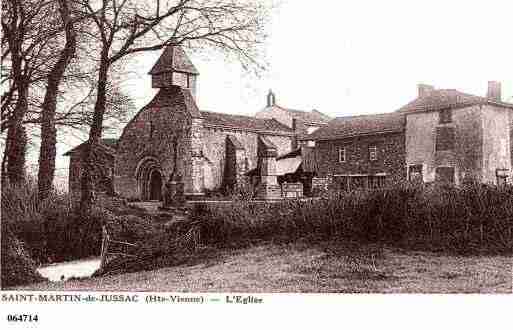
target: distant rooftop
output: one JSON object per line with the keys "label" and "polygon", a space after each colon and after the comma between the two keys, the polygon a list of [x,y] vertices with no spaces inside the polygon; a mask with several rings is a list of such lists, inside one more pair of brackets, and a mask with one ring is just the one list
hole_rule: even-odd
{"label": "distant rooftop", "polygon": [[204,120],[204,124],[214,126],[243,129],[248,130],[271,131],[292,133],[293,131],[288,127],[280,123],[274,119],[263,119],[247,116],[205,111],[201,111],[201,115]]}
{"label": "distant rooftop", "polygon": [[404,113],[408,113],[432,111],[437,111],[450,108],[459,108],[477,105],[487,104],[491,104],[504,107],[513,108],[513,104],[480,96],[473,95],[461,92],[454,89],[435,89],[423,95],[418,97],[398,110],[396,112]]}
{"label": "distant rooftop", "polygon": [[291,117],[297,119],[301,120],[307,124],[325,124],[329,122],[332,118],[324,114],[317,110],[306,111],[287,108],[278,105],[276,101],[276,97],[275,93],[270,89],[267,98],[267,104],[266,108],[276,108],[288,112]]}
{"label": "distant rooftop", "polygon": [[307,140],[331,140],[340,139],[364,135],[379,134],[399,132],[404,131],[405,119],[403,115],[395,113],[389,113],[387,114],[379,114],[344,117],[339,117],[334,119],[326,126],[320,128],[311,134],[303,138]]}

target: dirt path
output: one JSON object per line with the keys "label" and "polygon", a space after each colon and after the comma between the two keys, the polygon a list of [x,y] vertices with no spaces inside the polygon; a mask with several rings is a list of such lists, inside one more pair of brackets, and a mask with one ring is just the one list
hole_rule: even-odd
{"label": "dirt path", "polygon": [[234,251],[215,251],[210,259],[197,264],[100,278],[41,284],[20,288],[24,290],[76,290],[113,291],[160,291],[183,292],[263,292],[267,293],[284,292],[403,293],[512,293],[512,258],[503,256],[485,257],[467,257],[445,256],[423,252],[407,253],[396,250],[371,247],[359,248],[356,254],[352,247],[344,248],[334,248],[328,245],[312,247],[305,244],[296,243],[289,245],[265,245]]}

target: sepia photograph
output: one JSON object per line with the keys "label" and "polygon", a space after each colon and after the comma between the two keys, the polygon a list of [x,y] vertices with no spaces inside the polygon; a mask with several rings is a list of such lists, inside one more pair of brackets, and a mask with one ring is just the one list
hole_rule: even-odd
{"label": "sepia photograph", "polygon": [[[513,51],[511,5],[504,1],[435,1],[173,0],[2,0],[1,25],[1,304],[42,303],[148,304],[162,302],[169,304],[256,305],[293,296],[303,299],[343,299],[347,303],[364,296],[384,302],[397,296],[472,294],[513,297]],[[37,323],[44,313],[24,313],[18,308],[6,311],[5,323]]]}

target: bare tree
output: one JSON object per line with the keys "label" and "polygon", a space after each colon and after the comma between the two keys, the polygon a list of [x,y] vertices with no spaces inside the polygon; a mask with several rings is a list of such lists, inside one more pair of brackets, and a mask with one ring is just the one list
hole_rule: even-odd
{"label": "bare tree", "polygon": [[[41,139],[38,181],[40,198],[45,198],[52,187],[55,169],[55,157],[57,128],[61,127],[85,130],[89,128],[91,123],[96,90],[97,61],[91,53],[88,44],[79,38],[88,28],[87,16],[81,16],[82,12],[74,10],[75,1],[48,0],[6,0],[2,6],[2,63],[1,81],[3,89],[1,109],[1,133],[8,132],[5,141],[5,150],[2,162],[2,182],[20,183],[24,180],[25,157],[28,134],[36,140]],[[128,107],[123,105],[131,102],[113,85],[107,92],[107,116],[116,119],[124,118]],[[65,88],[58,87],[65,84]]]}
{"label": "bare tree", "polygon": [[38,182],[38,195],[39,201],[47,198],[51,190],[55,172],[56,140],[57,133],[55,123],[55,119],[57,104],[57,97],[59,90],[59,86],[69,63],[75,54],[77,39],[73,18],[71,16],[68,0],[58,0],[59,12],[65,32],[65,37],[66,41],[58,59],[51,70],[48,76],[45,97],[42,105],[41,126],[41,141],[39,157]]}
{"label": "bare tree", "polygon": [[[2,97],[2,116],[8,116],[7,135],[4,156],[2,163],[2,180],[4,184],[7,180],[14,184],[22,182],[24,175],[20,171],[24,166],[25,156],[20,157],[20,149],[17,145],[18,141],[26,140],[25,131],[23,127],[23,120],[29,107],[29,88],[32,82],[39,79],[38,73],[46,66],[47,62],[39,62],[35,60],[40,52],[46,47],[55,31],[44,27],[49,21],[52,16],[49,13],[49,7],[46,1],[40,0],[9,0],[2,3],[2,28],[3,32],[2,39],[2,66],[9,73],[6,77],[2,76],[2,84],[8,83],[9,87]],[[47,17],[46,21],[41,19]]]}
{"label": "bare tree", "polygon": [[98,86],[91,128],[89,132],[89,139],[82,156],[83,172],[81,178],[82,193],[80,206],[81,212],[86,214],[90,211],[92,200],[92,187],[91,172],[93,167],[91,152],[100,141],[105,110],[107,85],[111,66],[127,56],[142,52],[157,50],[169,45],[184,45],[190,47],[200,47],[211,46],[238,57],[245,68],[257,66],[256,56],[259,44],[262,40],[266,6],[259,1],[245,0],[163,0],[149,1],[139,0],[81,0],[83,10],[92,17],[94,29],[91,33],[92,39],[98,44],[99,54]]}

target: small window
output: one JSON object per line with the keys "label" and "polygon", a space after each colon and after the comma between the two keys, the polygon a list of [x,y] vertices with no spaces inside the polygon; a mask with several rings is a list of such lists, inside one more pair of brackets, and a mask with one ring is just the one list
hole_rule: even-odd
{"label": "small window", "polygon": [[454,184],[455,180],[455,169],[452,167],[437,167],[435,175],[436,175],[435,180],[438,182],[448,184]]}
{"label": "small window", "polygon": [[441,110],[439,114],[439,122],[442,124],[451,123],[452,121],[452,110],[450,109],[443,109],[445,110]]}
{"label": "small window", "polygon": [[372,145],[370,146],[369,147],[369,160],[372,161],[376,161],[378,159],[378,155],[377,146],[373,145]]}
{"label": "small window", "polygon": [[409,166],[408,176],[409,174],[408,180],[411,182],[418,183],[422,183],[423,181],[423,166],[421,165],[410,165],[412,166]]}
{"label": "small window", "polygon": [[442,127],[437,127],[436,132],[436,146],[435,144],[436,151],[446,151],[453,150],[455,145],[455,132],[454,127],[440,126]]}
{"label": "small window", "polygon": [[346,161],[346,149],[345,147],[343,148],[339,148],[338,154],[339,162],[340,163],[342,163]]}

